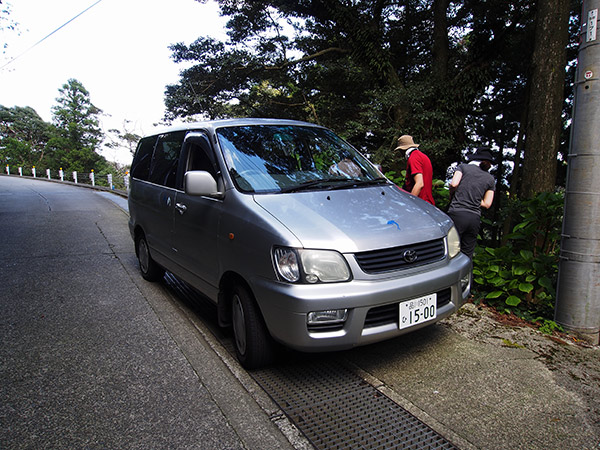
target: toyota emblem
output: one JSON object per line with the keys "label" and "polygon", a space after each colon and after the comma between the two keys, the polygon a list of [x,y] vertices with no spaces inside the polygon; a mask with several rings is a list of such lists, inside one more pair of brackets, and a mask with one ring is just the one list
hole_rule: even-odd
{"label": "toyota emblem", "polygon": [[403,254],[403,259],[408,263],[412,263],[416,261],[418,257],[417,252],[414,250],[406,250]]}

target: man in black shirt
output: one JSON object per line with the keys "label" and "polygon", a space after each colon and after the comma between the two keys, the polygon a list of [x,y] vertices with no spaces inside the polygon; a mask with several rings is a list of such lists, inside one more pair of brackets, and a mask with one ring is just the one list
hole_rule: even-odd
{"label": "man in black shirt", "polygon": [[448,214],[454,222],[461,240],[461,251],[471,258],[475,248],[481,220],[481,208],[489,208],[492,204],[494,196],[495,184],[493,176],[488,173],[493,160],[491,153],[485,148],[479,148],[474,155],[468,156],[469,164],[460,164],[454,174],[450,186],[451,203],[448,210]]}

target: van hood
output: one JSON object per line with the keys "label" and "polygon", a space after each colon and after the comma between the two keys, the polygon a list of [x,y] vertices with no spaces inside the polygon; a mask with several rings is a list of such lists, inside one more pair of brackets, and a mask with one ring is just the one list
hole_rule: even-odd
{"label": "van hood", "polygon": [[344,253],[358,252],[398,246],[440,238],[445,236],[452,223],[448,216],[432,205],[405,192],[393,185],[341,190],[259,195],[254,196],[255,202],[280,222],[294,234],[304,248],[334,249]]}

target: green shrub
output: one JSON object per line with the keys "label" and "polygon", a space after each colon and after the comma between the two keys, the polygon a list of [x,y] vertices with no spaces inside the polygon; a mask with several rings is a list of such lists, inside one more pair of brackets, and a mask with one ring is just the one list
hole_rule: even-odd
{"label": "green shrub", "polygon": [[474,259],[474,292],[481,298],[485,298],[486,302],[501,312],[512,313],[527,320],[533,321],[553,318],[558,268],[558,257],[563,208],[563,195],[559,193],[543,193],[530,200],[515,202],[511,207],[518,212],[519,222],[513,227],[512,232],[503,239],[503,244],[495,248],[489,247],[478,247]]}

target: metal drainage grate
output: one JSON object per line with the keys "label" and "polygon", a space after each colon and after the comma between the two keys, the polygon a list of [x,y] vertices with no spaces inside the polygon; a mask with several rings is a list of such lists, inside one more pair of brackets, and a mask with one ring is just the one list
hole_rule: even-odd
{"label": "metal drainage grate", "polygon": [[[315,448],[322,450],[360,449],[459,450],[455,446],[342,364],[329,356],[293,354],[300,359],[295,363],[287,363],[283,361],[276,367],[248,372],[255,380],[304,434]],[[216,322],[216,308],[194,289],[167,272],[164,277],[167,287],[202,316]],[[233,345],[218,332],[218,327],[210,326],[213,331],[233,354]]]}
{"label": "metal drainage grate", "polygon": [[456,449],[455,446],[343,365],[330,361],[320,360],[316,362],[304,361],[300,364],[291,364],[250,372],[253,377],[281,408],[317,449],[412,449],[416,450],[431,449]]}

